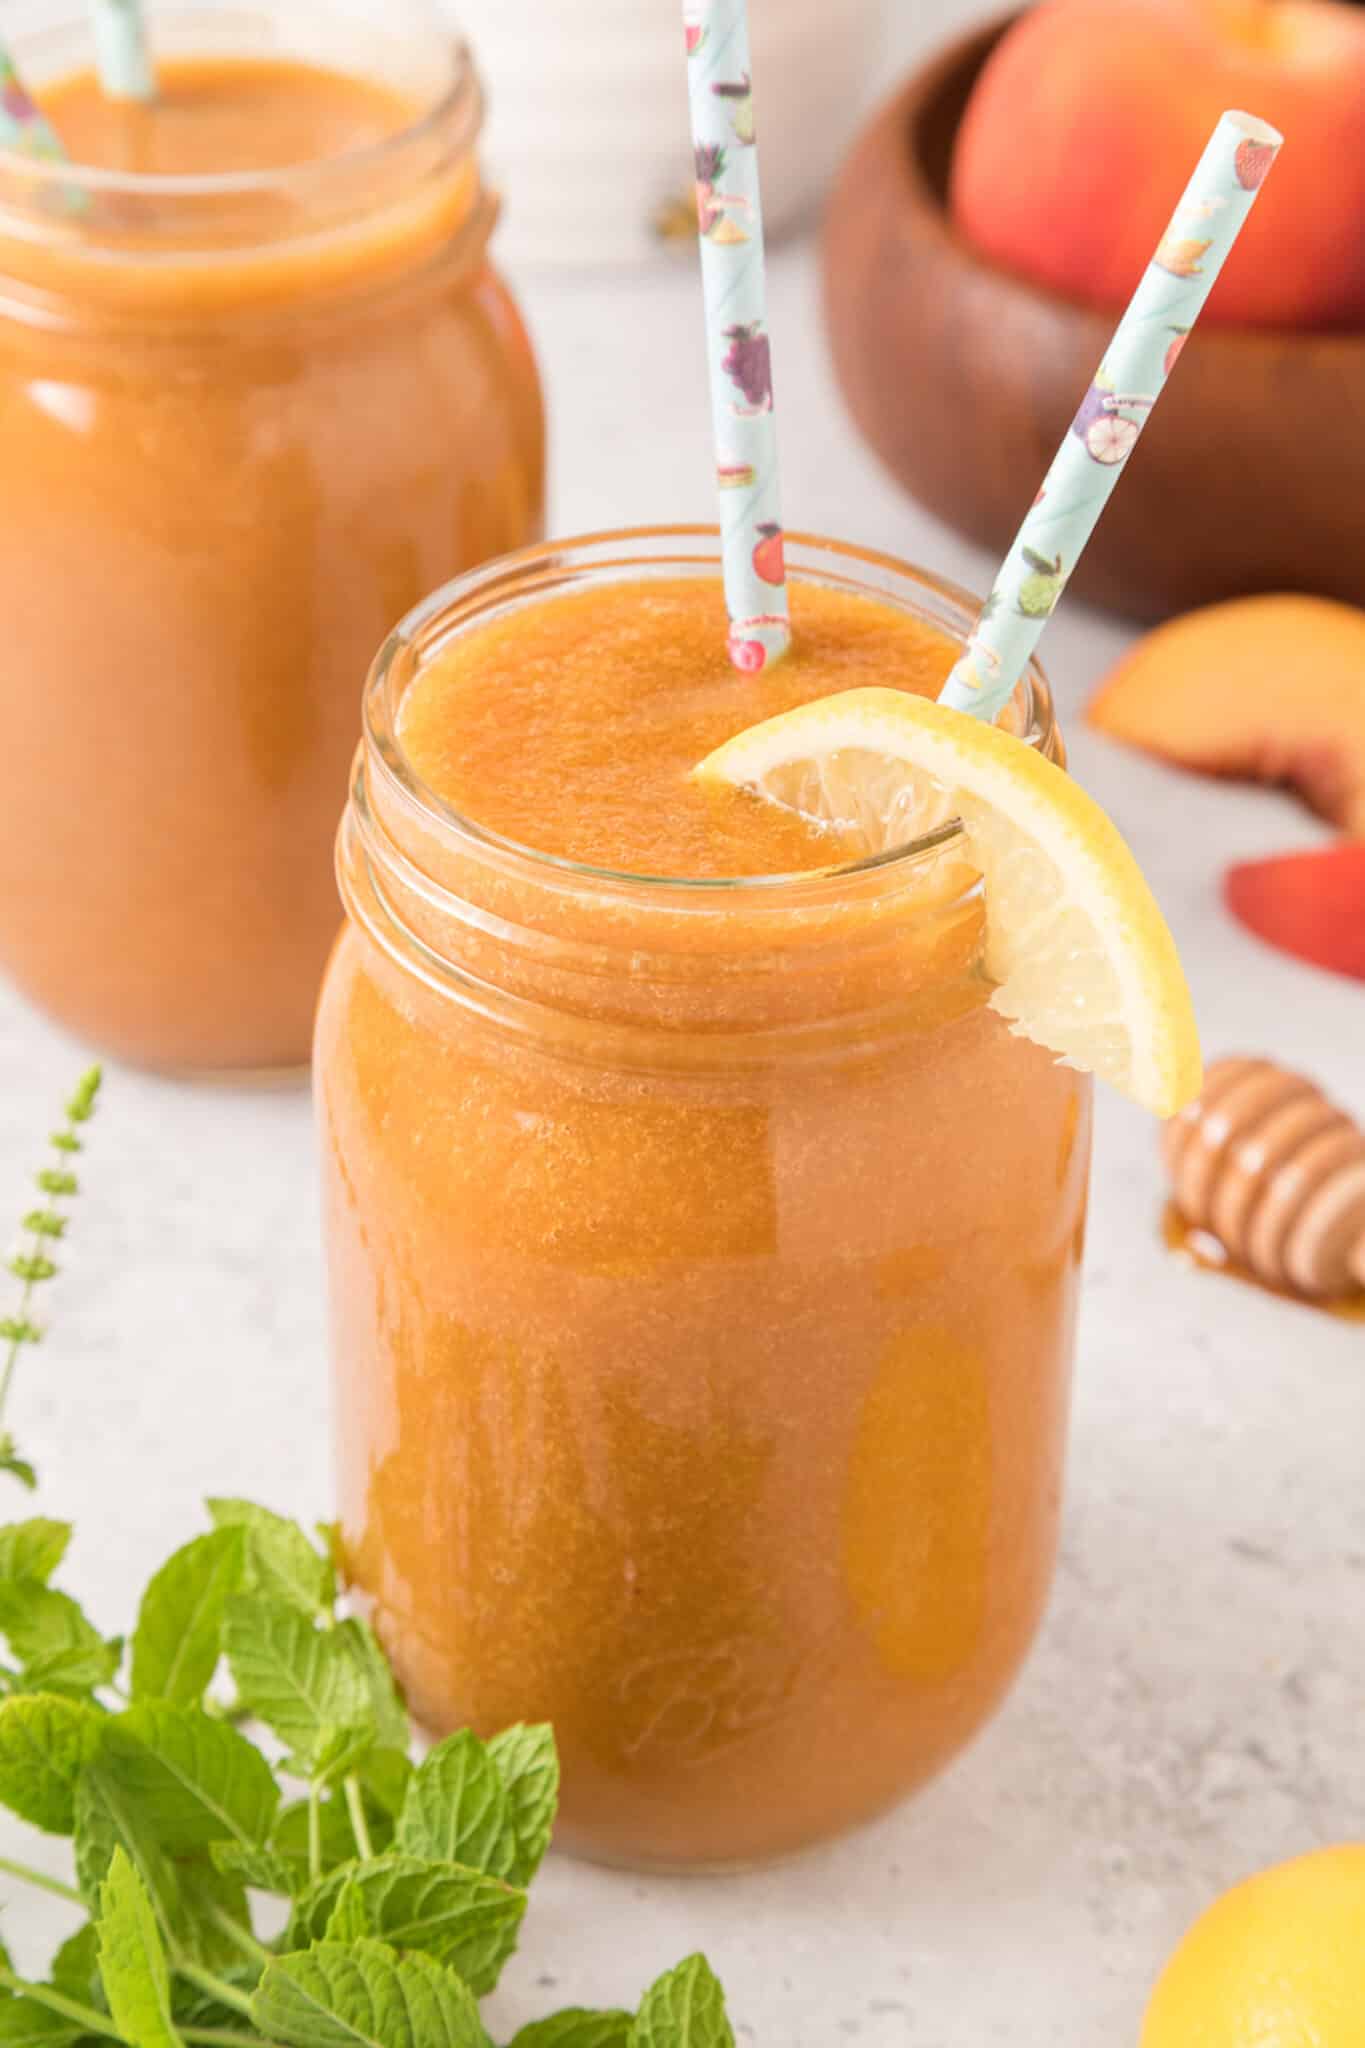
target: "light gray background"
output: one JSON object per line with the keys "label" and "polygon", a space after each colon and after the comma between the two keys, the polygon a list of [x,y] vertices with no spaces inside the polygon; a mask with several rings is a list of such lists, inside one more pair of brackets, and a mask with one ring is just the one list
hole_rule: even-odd
{"label": "light gray background", "polygon": [[[1121,1101],[1102,1101],[1063,1563],[1043,1640],[1008,1708],[962,1764],[913,1805],[855,1838],[788,1868],[722,1881],[645,1881],[551,1861],[496,2012],[505,2028],[552,2003],[630,1999],[658,1968],[703,1945],[726,1980],[740,2037],[767,2047],[1082,2048],[1133,2043],[1147,1987],[1182,1926],[1213,1892],[1258,1865],[1360,1830],[1365,1801],[1361,1650],[1365,1361],[1361,1330],[1175,1265],[1159,1244],[1155,1130]],[[110,1631],[128,1625],[136,1588],[164,1553],[196,1529],[206,1492],[248,1493],[306,1517],[329,1511],[328,1402],[309,1107],[302,1094],[200,1090],[113,1071],[92,1141],[66,1278],[51,1292],[52,1337],[22,1368],[15,1423],[44,1475],[38,1507],[79,1525],[67,1580]],[[1325,837],[1287,798],[1186,780],[1088,735],[1079,707],[1127,638],[1121,626],[1067,606],[1046,643],[1079,775],[1111,809],[1144,861],[1184,948],[1210,1052],[1269,1049],[1364,1103],[1361,989],[1267,954],[1225,918],[1215,888],[1223,862]],[[712,513],[695,282],[687,266],[646,276],[525,281],[553,413],[553,524],[561,531]],[[993,565],[905,503],[853,437],[828,374],[811,250],[797,245],[776,259],[772,303],[789,521],[897,551],[982,588]],[[28,1166],[83,1054],[9,995],[0,994],[0,1215],[22,1212]],[[4,1937],[36,1968],[66,1924],[63,1909],[2,1883]],[[892,21],[899,55],[967,7],[908,8]],[[0,1849],[62,1866],[63,1848],[4,1825]]]}

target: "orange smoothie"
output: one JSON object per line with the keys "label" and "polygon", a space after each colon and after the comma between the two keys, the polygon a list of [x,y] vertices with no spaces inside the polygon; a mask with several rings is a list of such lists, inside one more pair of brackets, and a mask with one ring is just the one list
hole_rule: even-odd
{"label": "orange smoothie", "polygon": [[16,489],[0,514],[0,597],[8,654],[0,690],[0,967],[65,1026],[136,1063],[189,1071],[287,1066],[306,1060],[317,987],[338,920],[330,844],[354,738],[356,676],[387,631],[434,582],[535,537],[542,517],[543,425],[536,367],[514,305],[487,260],[495,209],[477,176],[480,93],[466,57],[399,0],[388,40],[368,73],[336,16],[262,0],[194,19],[204,47],[161,52],[154,104],[107,101],[77,55],[77,26],[32,42],[25,69],[78,169],[42,169],[0,156],[0,449]]}
{"label": "orange smoothie", "polygon": [[[704,548],[657,534],[565,549],[471,580],[414,617],[376,669],[339,867],[350,920],[325,983],[317,1034],[345,1550],[417,1714],[433,1730],[551,1719],[565,1766],[561,1840],[587,1854],[637,1865],[703,1866],[784,1854],[871,1816],[937,1772],[997,1706],[1035,1633],[1053,1569],[1089,1152],[1090,1082],[1012,1034],[987,1004],[981,895],[957,834],[885,860],[738,790],[703,791],[687,771],[725,736],[797,702],[870,682],[936,693],[971,615],[915,572],[816,543],[791,542],[794,652],[756,678],[729,668],[722,592]],[[1060,753],[1043,684],[1022,713],[1040,747]]]}

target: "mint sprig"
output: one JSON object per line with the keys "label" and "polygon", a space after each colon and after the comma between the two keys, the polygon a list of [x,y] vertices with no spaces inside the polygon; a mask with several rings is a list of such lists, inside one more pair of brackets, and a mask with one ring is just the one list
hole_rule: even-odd
{"label": "mint sprig", "polygon": [[33,1178],[43,1201],[24,1216],[22,1241],[7,1261],[8,1269],[21,1283],[14,1310],[0,1321],[0,1343],[5,1347],[0,1371],[0,1467],[31,1492],[38,1484],[33,1464],[21,1455],[5,1420],[21,1350],[42,1341],[43,1332],[34,1315],[34,1290],[56,1277],[59,1269],[52,1255],[54,1247],[65,1235],[68,1219],[63,1205],[80,1191],[72,1160],[84,1149],[80,1130],[92,1118],[102,1080],[99,1066],[86,1072],[67,1104],[63,1125],[49,1138],[52,1158]]}
{"label": "mint sprig", "polygon": [[[0,1627],[11,1657],[0,1669],[0,1802],[31,1826],[72,1839],[74,1885],[0,1858],[0,1872],[55,1890],[89,1915],[39,1984],[23,1981],[0,1953],[0,2048],[196,2048],[494,2048],[478,2009],[515,1951],[532,1881],[550,1839],[558,1793],[558,1762],[549,1728],[516,1726],[485,1743],[466,1729],[411,1763],[407,1709],[369,1623],[341,1615],[331,1532],[320,1550],[300,1526],[242,1500],[214,1500],[211,1529],[172,1554],[144,1591],[128,1653],[50,1581],[66,1553],[70,1527],[41,1518],[0,1528]],[[719,1985],[695,1956],[648,1990],[638,2012],[569,2010],[523,2029],[511,2048],[734,2048]],[[285,1929],[266,1942],[257,1931],[250,1899],[263,1894],[288,1901]]]}

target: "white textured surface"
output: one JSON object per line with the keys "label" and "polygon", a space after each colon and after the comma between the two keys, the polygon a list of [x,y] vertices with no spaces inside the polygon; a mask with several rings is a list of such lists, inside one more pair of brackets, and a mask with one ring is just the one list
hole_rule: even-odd
{"label": "white textured surface", "polygon": [[[1129,2048],[1158,1963],[1201,1902],[1248,1869],[1359,1829],[1365,1802],[1361,1617],[1365,1607],[1365,1332],[1172,1264],[1156,1237],[1161,1193],[1151,1128],[1117,1101],[1102,1103],[1063,1563],[1043,1640],[1005,1712],[962,1764],[916,1803],[862,1835],[786,1869],[727,1880],[645,1881],[553,1862],[537,1888],[525,1942],[497,2006],[503,2028],[553,2003],[631,1998],[653,1971],[703,1945],[726,1980],[741,2039],[768,2048]],[[308,1105],[301,1095],[203,1091],[111,1073],[47,1349],[24,1362],[15,1423],[45,1475],[40,1507],[79,1524],[67,1578],[109,1630],[127,1625],[136,1588],[163,1553],[196,1529],[205,1492],[250,1493],[306,1517],[328,1511],[327,1391]],[[1073,739],[1073,765],[1129,833],[1183,942],[1210,1051],[1269,1049],[1308,1068],[1364,1110],[1361,990],[1264,953],[1220,913],[1215,878],[1226,860],[1323,836],[1290,802],[1252,791],[1194,784],[1096,741],[1079,724],[1079,705],[1126,637],[1116,625],[1068,608],[1049,634],[1048,659]],[[554,421],[554,517],[560,530],[710,514],[705,401],[693,279],[682,270],[638,279],[536,281],[525,294],[547,371]],[[827,372],[811,254],[791,249],[777,263],[773,311],[790,521],[895,550],[980,587],[993,566],[906,505],[852,438]],[[0,1216],[20,1213],[27,1166],[82,1055],[11,998],[0,995]],[[6,1938],[36,1966],[66,1924],[62,1908],[0,1880]],[[0,1851],[62,1866],[63,1847],[0,1824]]]}

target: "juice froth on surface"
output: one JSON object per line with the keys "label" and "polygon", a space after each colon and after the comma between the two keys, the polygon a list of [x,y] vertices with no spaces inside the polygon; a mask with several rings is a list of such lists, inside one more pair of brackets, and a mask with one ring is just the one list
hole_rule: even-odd
{"label": "juice froth on surface", "polygon": [[538,852],[632,874],[694,878],[793,873],[856,858],[858,851],[831,833],[741,791],[705,789],[689,781],[689,771],[713,748],[741,729],[818,697],[875,683],[934,697],[957,654],[947,637],[922,621],[858,595],[794,580],[791,587],[794,645],[784,660],[755,676],[739,676],[726,654],[726,613],[720,581],[680,578],[601,587],[523,608],[451,642],[416,679],[402,703],[398,731],[409,762],[429,788],[469,819]]}
{"label": "juice froth on surface", "polygon": [[71,74],[41,94],[43,108],[75,163],[139,176],[237,175],[314,163],[383,141],[409,126],[420,111],[408,97],[383,84],[318,65],[278,57],[248,58],[180,58],[159,64],[156,99],[145,103],[105,95],[93,70]]}

